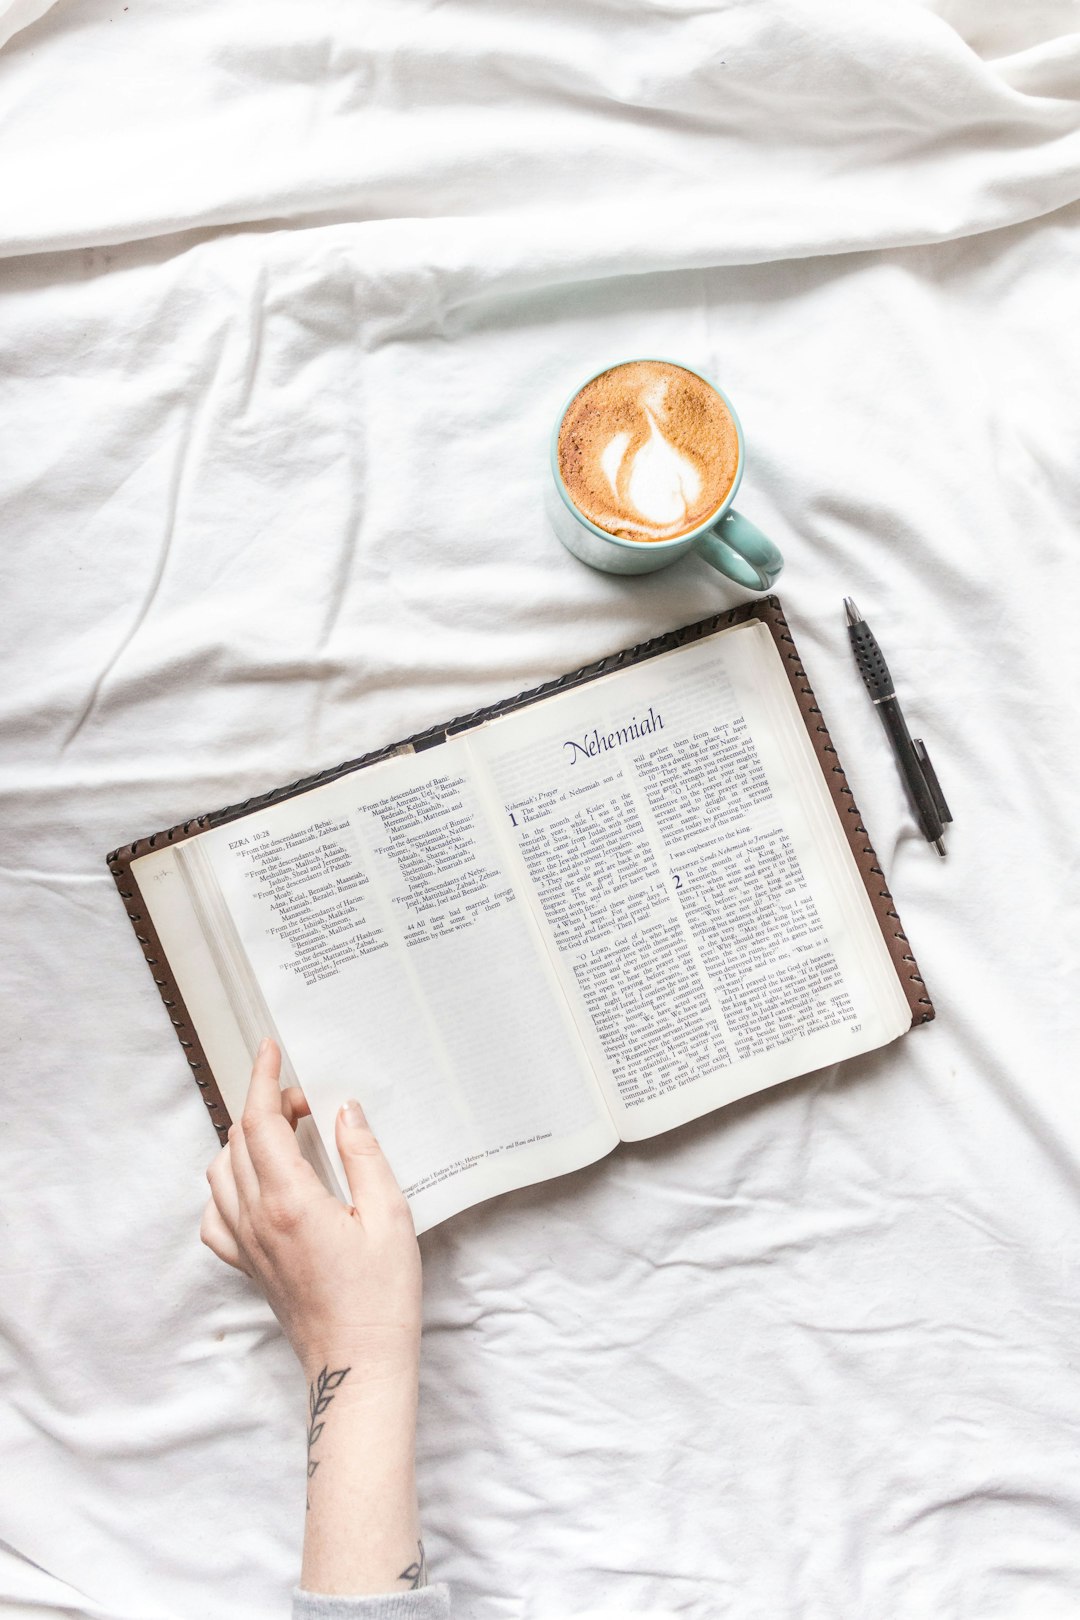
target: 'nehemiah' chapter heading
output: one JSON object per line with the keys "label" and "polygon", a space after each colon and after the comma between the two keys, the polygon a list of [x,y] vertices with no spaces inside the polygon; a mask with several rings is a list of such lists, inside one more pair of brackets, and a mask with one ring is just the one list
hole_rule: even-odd
{"label": "'nehemiah' chapter heading", "polygon": [[607,733],[600,733],[596,727],[579,741],[567,740],[563,745],[570,753],[570,765],[576,764],[578,757],[593,758],[604,752],[637,740],[663,728],[662,717],[650,706],[648,714],[640,719],[635,718],[626,726]]}

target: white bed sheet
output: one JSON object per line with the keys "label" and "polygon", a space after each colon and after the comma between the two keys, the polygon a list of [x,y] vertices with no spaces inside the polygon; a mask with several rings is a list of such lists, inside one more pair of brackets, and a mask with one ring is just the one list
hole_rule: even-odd
{"label": "white bed sheet", "polygon": [[[631,582],[588,572],[549,537],[541,508],[550,420],[575,380],[626,354],[667,353],[713,373],[741,407],[750,453],[740,504],[787,552],[781,594],[936,1003],[939,1020],[891,1049],[785,1087],[565,1179],[497,1200],[425,1236],[426,1324],[419,1481],[431,1564],[468,1620],[674,1616],[713,1620],[1048,1620],[1080,1614],[1077,1022],[1077,731],[1080,34],[1072,0],[984,0],[446,1],[60,0],[15,0],[0,61],[0,488],[4,1105],[2,1127],[0,1601],[11,1615],[244,1620],[286,1614],[302,1536],[304,1390],[267,1306],[196,1240],[213,1138],[101,859],[113,844],[392,739],[742,598],[698,559]],[[849,593],[877,628],[915,726],[933,751],[957,821],[942,863],[916,834],[846,645],[840,603]]]}

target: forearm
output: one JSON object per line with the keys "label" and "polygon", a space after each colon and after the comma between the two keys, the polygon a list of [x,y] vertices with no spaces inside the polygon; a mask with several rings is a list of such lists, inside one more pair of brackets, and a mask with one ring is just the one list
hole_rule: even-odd
{"label": "forearm", "polygon": [[375,1381],[350,1366],[347,1358],[333,1359],[309,1370],[309,1404],[307,1506],[301,1587],[308,1592],[358,1595],[401,1592],[426,1584],[415,1482],[415,1442],[418,1366],[414,1361]]}

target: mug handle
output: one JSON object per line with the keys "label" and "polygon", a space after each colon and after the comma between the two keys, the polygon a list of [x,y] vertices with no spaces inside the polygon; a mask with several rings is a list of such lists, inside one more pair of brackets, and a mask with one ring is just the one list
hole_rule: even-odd
{"label": "mug handle", "polygon": [[783,569],[783,557],[778,548],[752,523],[730,508],[717,523],[694,541],[694,549],[712,566],[741,585],[753,590],[764,592],[769,590]]}

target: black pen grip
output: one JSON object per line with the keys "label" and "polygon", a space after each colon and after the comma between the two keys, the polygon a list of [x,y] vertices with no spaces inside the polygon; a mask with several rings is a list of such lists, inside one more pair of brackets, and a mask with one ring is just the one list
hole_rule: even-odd
{"label": "black pen grip", "polygon": [[849,636],[858,668],[871,699],[877,703],[893,695],[895,689],[888,667],[869,625],[864,620],[849,626]]}
{"label": "black pen grip", "polygon": [[920,758],[897,700],[893,697],[878,702],[878,713],[889,737],[911,805],[924,837],[932,843],[941,838],[944,830],[943,823]]}

